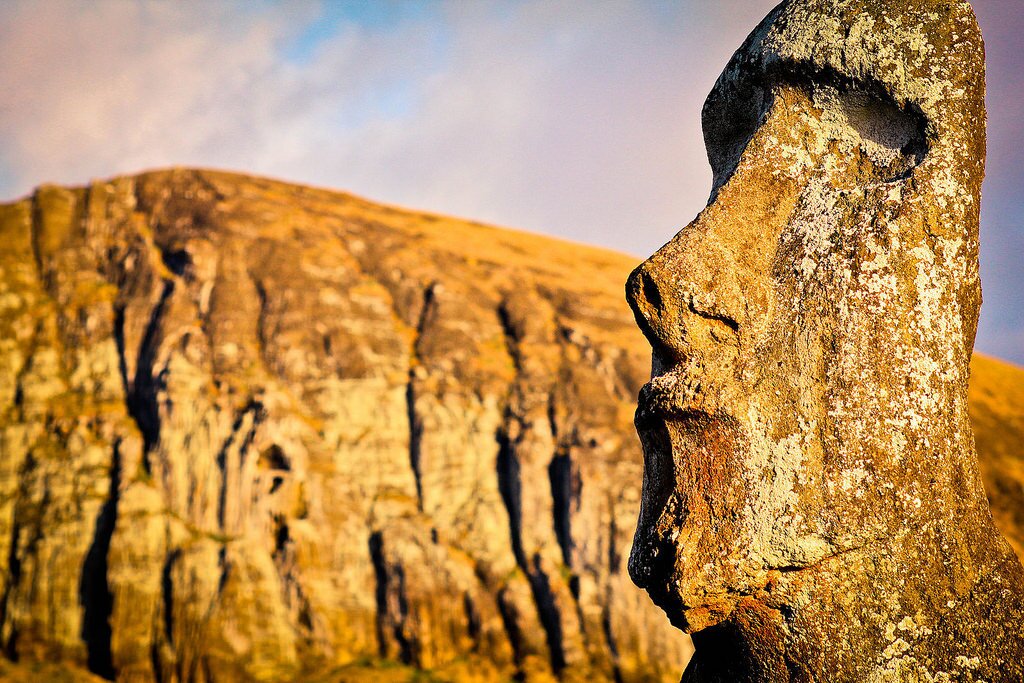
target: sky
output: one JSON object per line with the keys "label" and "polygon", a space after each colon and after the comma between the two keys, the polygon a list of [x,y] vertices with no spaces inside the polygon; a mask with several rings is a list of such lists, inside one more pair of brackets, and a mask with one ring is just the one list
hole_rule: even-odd
{"label": "sky", "polygon": [[[643,257],[667,241],[703,208],[711,185],[700,129],[700,106],[729,57],[775,0],[433,0],[373,0],[272,2],[268,0],[3,0],[0,12],[0,202],[25,195],[42,182],[76,183],[171,165],[223,168],[344,190],[383,202],[440,212],[603,246]],[[1024,365],[1024,147],[1020,123],[1024,122],[1024,4],[1017,0],[974,0],[988,48],[989,163],[982,208],[982,274],[985,299],[977,349]]]}

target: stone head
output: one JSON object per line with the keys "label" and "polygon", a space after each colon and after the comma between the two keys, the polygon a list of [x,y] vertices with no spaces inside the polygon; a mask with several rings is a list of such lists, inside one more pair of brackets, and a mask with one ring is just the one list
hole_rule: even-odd
{"label": "stone head", "polygon": [[776,6],[733,56],[704,104],[702,125],[714,183],[707,208],[629,276],[626,295],[653,350],[652,380],[642,389],[636,421],[645,452],[644,498],[630,563],[631,574],[685,631],[698,631],[727,619],[743,596],[771,590],[785,575],[867,547],[883,552],[889,542],[986,512],[966,410],[967,375],[981,298],[978,271],[979,202],[985,155],[984,48],[970,4],[953,0],[791,0]]}

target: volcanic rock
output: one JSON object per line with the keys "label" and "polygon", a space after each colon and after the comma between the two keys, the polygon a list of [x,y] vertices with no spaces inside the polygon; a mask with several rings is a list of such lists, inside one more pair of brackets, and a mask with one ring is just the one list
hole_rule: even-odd
{"label": "volcanic rock", "polygon": [[[624,559],[639,507],[642,455],[631,421],[636,392],[647,378],[650,352],[621,296],[620,284],[635,258],[439,216],[380,206],[348,195],[237,175],[181,169],[97,182],[85,188],[45,187],[0,212],[0,679],[94,681],[87,670],[121,681],[365,681],[462,680],[551,679],[577,680],[678,681],[690,644],[625,576]],[[978,357],[971,386],[979,449],[999,522],[1013,525],[1024,496],[1020,447],[1024,433],[1024,371]],[[1020,525],[1002,529],[1023,540]]]}
{"label": "volcanic rock", "polygon": [[630,423],[632,401],[643,380],[647,354],[620,294],[632,260],[619,254],[372,204],[350,196],[222,173],[176,170],[95,183],[86,188],[41,187],[30,199],[0,207],[0,643],[9,659],[73,663],[118,681],[280,681],[344,667],[343,680],[388,661],[459,680],[677,680],[691,646],[629,580],[624,563],[639,504],[642,457]]}
{"label": "volcanic rock", "polygon": [[1024,570],[994,524],[982,483],[968,415],[969,364],[981,298],[978,274],[978,223],[985,148],[984,49],[970,4],[953,0],[787,0],[773,10],[732,58],[704,106],[704,131],[715,182],[709,207],[631,275],[627,288],[638,322],[654,348],[652,379],[642,392],[637,417],[646,459],[642,512],[630,562],[631,573],[678,626],[693,634],[696,650],[683,681],[1024,681]]}

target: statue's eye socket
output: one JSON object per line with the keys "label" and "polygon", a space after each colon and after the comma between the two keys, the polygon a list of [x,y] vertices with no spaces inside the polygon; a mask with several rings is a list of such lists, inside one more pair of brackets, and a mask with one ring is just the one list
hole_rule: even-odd
{"label": "statue's eye socket", "polygon": [[732,111],[723,118],[720,143],[727,149],[734,152],[742,152],[756,132],[765,112],[765,91],[760,89],[752,89],[745,93],[745,98],[734,101]]}
{"label": "statue's eye socket", "polygon": [[879,179],[887,182],[907,178],[914,168],[922,162],[927,152],[926,120],[923,115],[909,108],[902,108],[890,99],[876,96],[859,90],[848,90],[839,94],[838,101],[839,109],[853,133],[858,136],[861,149],[874,165]]}
{"label": "statue's eye socket", "polygon": [[749,143],[773,107],[777,97],[786,90],[799,91],[811,99],[820,116],[824,116],[831,125],[827,133],[848,150],[858,150],[859,163],[855,166],[861,179],[873,182],[892,182],[907,178],[924,159],[928,150],[926,116],[913,106],[899,106],[880,86],[860,85],[832,72],[808,74],[793,72],[768,77],[758,82],[737,82],[722,93],[713,92],[704,108],[703,123],[706,147],[714,176],[712,198],[736,168]]}
{"label": "statue's eye socket", "polygon": [[763,121],[764,116],[771,103],[773,94],[769,89],[749,84],[745,84],[728,98],[716,102],[714,107],[705,106],[703,124],[706,148],[715,178],[714,183],[716,188],[722,184],[727,176],[734,170],[748,144]]}

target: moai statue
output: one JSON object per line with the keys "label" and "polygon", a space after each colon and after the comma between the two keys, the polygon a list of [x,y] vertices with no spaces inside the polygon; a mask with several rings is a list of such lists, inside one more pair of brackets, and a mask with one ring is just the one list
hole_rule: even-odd
{"label": "moai statue", "polygon": [[985,154],[984,49],[970,4],[953,0],[787,0],[772,11],[734,55],[705,103],[702,125],[715,180],[707,209],[630,275],[627,296],[653,349],[652,379],[641,392],[636,421],[645,453],[642,511],[630,561],[630,574],[695,642],[696,652],[683,681],[1024,681],[1024,569],[993,525],[979,473],[967,409],[969,364],[981,300],[978,267],[979,204]]}

